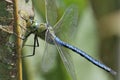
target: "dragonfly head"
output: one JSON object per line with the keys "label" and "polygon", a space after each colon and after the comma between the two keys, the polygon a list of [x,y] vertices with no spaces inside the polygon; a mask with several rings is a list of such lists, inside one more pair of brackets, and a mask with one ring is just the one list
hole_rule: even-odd
{"label": "dragonfly head", "polygon": [[29,30],[34,30],[34,28],[36,28],[40,25],[34,20],[34,16],[32,15],[27,15],[29,14],[24,11],[21,10],[18,12],[20,16],[24,21],[25,19],[26,24],[26,28]]}
{"label": "dragonfly head", "polygon": [[33,23],[35,23],[33,19],[27,19],[26,22],[26,28],[28,28],[32,26],[32,25],[36,25]]}
{"label": "dragonfly head", "polygon": [[30,19],[26,20],[26,28],[31,31],[34,30],[32,31],[37,30],[38,30],[38,29],[40,25],[37,21],[34,20],[34,18],[28,18]]}
{"label": "dragonfly head", "polygon": [[30,15],[28,15],[28,13],[24,11],[20,10],[21,11],[18,11],[19,16],[20,14],[20,19],[21,17],[24,21],[25,19],[26,24],[26,28],[30,27],[35,21],[34,20],[34,16]]}

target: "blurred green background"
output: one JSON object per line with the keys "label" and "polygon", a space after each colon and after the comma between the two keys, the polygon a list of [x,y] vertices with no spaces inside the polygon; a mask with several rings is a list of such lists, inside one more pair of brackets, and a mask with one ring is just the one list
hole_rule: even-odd
{"label": "blurred green background", "polygon": [[[119,62],[118,64],[119,55],[118,57],[119,50],[118,46],[120,33],[120,25],[119,21],[120,13],[119,9],[120,7],[120,1],[118,0],[55,0],[56,5],[57,4],[59,15],[58,17],[60,18],[67,7],[73,4],[77,6],[78,7],[79,17],[77,29],[73,39],[71,40],[71,44],[81,49],[90,55],[106,64],[108,66],[117,71],[119,68]],[[41,67],[41,65],[42,57],[44,53],[45,43],[43,40],[39,39],[39,41],[40,47],[36,48],[36,55],[32,57],[27,58],[23,58],[23,80],[72,80],[66,71],[66,70],[59,56],[60,55],[55,55],[52,57],[53,61],[48,67],[49,67],[48,71],[46,73],[42,72]],[[113,76],[105,71],[97,67],[86,60],[79,55],[69,50],[69,52],[71,55],[73,60],[74,66],[76,73],[77,80],[119,80],[119,76]],[[44,0],[33,0],[33,5],[35,13],[35,19],[36,19],[40,22],[45,22],[45,15]],[[25,46],[23,50],[23,55],[33,54],[32,53],[32,47]],[[57,49],[53,47],[51,48],[50,48],[48,52],[50,53],[54,53],[58,54]],[[30,36],[26,44],[33,44],[33,36],[34,35]]]}

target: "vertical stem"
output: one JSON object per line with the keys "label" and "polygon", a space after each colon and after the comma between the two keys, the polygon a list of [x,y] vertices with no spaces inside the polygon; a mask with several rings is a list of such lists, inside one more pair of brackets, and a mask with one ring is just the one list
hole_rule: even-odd
{"label": "vertical stem", "polygon": [[[18,72],[18,80],[22,80],[22,66],[21,53],[21,45],[20,47],[21,40],[22,39],[18,38],[16,40],[16,52],[18,56],[17,62]],[[16,32],[19,37],[20,33],[20,29],[19,24],[18,11],[18,0],[14,0],[14,19],[16,22],[14,25],[15,34]]]}

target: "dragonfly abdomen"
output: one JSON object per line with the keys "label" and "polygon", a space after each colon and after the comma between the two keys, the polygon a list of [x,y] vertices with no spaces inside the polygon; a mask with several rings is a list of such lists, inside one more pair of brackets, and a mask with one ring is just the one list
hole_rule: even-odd
{"label": "dragonfly abdomen", "polygon": [[82,56],[88,60],[92,63],[101,68],[108,72],[109,72],[115,75],[117,73],[114,71],[110,68],[98,61],[93,58],[89,55],[87,54],[83,51],[67,43],[62,41],[57,37],[56,36],[55,40],[58,44],[67,48],[77,53]]}

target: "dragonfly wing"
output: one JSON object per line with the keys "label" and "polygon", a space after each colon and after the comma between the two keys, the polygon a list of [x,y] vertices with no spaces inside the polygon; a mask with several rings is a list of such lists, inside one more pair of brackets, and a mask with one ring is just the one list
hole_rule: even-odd
{"label": "dragonfly wing", "polygon": [[[55,68],[57,55],[54,49],[56,48],[54,46],[47,43],[47,45],[46,45],[44,53],[42,59],[41,67],[41,71],[44,73],[46,73],[50,71]],[[49,47],[49,48],[48,49],[48,47]],[[51,51],[51,49],[52,49],[52,50]]]}
{"label": "dragonfly wing", "polygon": [[[78,16],[78,10],[77,6],[73,5],[71,5],[71,6],[67,8],[63,15],[60,19],[54,26],[54,30],[57,36],[58,36],[63,39],[62,40],[65,40],[63,38],[65,37],[66,39],[70,39],[69,36],[71,36],[71,32],[74,36],[73,32],[76,32],[77,27],[78,23],[78,18],[79,14]],[[63,36],[64,34],[64,37]]]}
{"label": "dragonfly wing", "polygon": [[57,7],[55,1],[56,0],[45,0],[45,4],[46,10],[45,8],[46,12],[46,22],[50,24],[52,27],[57,21]]}
{"label": "dragonfly wing", "polygon": [[[43,73],[49,72],[50,70],[52,70],[54,67],[55,66],[56,58],[57,58],[57,55],[56,52],[55,52],[56,50],[55,50],[55,46],[54,45],[51,45],[47,43],[47,40],[49,37],[47,34],[45,35],[46,37],[45,37],[45,49],[44,49],[43,57],[42,57],[41,69]],[[47,33],[47,32],[46,32]],[[49,51],[49,52],[48,52]]]}
{"label": "dragonfly wing", "polygon": [[70,54],[66,52],[65,53],[65,49],[63,52],[63,48],[58,44],[57,43],[56,41],[55,44],[59,53],[64,65],[65,65],[65,67],[68,73],[69,73],[73,80],[76,80],[76,76],[73,62]]}

